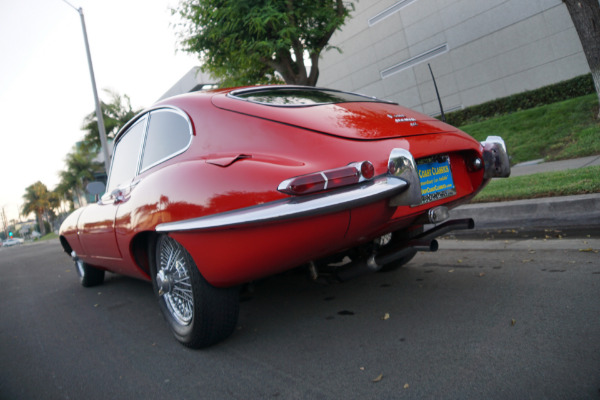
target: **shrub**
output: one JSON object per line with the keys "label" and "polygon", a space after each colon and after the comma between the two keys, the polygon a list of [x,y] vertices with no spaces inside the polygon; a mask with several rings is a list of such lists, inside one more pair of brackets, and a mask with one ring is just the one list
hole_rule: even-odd
{"label": "shrub", "polygon": [[446,114],[446,121],[450,124],[456,126],[460,126],[475,122],[492,117],[532,108],[594,93],[595,89],[591,74],[588,74],[537,89],[520,93],[473,106]]}

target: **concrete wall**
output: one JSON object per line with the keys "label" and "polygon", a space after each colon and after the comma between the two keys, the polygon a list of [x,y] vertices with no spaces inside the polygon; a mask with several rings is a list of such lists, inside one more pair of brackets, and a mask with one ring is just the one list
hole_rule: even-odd
{"label": "concrete wall", "polygon": [[194,91],[208,89],[216,88],[216,80],[209,75],[202,72],[199,67],[193,67],[157,100],[159,101],[169,97]]}
{"label": "concrete wall", "polygon": [[561,0],[361,0],[355,3],[356,9],[348,23],[334,35],[330,43],[343,49],[341,54],[334,50],[325,51],[320,62],[321,74],[317,85],[358,92],[393,101],[431,115],[440,114],[435,92],[427,63],[431,64],[445,109],[451,111],[523,91],[533,89],[587,73],[589,69],[576,32],[566,8]]}

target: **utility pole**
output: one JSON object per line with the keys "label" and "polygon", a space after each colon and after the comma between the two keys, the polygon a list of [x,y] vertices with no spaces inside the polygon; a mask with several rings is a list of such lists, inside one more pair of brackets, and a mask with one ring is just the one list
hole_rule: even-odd
{"label": "utility pole", "polygon": [[110,164],[110,156],[108,148],[105,129],[101,107],[97,91],[95,78],[91,56],[88,40],[84,16],[82,8],[77,8],[66,0],[62,0],[67,4],[78,12],[80,16],[83,33],[87,56],[88,63],[92,86],[95,104],[97,120],[101,145],[104,158],[104,163],[107,176],[108,176]]}
{"label": "utility pole", "polygon": [[7,220],[4,207],[2,207],[1,221],[2,221],[3,226],[3,230],[5,234],[5,237],[8,238],[8,227]]}

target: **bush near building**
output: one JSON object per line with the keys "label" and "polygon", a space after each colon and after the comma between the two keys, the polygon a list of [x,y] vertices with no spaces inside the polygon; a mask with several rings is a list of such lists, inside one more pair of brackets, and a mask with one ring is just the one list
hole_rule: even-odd
{"label": "bush near building", "polygon": [[446,120],[450,125],[459,126],[475,123],[489,118],[558,102],[590,94],[595,93],[595,88],[591,74],[587,74],[551,85],[487,102],[479,105],[468,107],[464,109],[446,114]]}

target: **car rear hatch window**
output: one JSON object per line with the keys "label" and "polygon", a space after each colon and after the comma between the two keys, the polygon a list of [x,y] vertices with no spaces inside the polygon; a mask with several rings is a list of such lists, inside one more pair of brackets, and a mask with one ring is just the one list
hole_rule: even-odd
{"label": "car rear hatch window", "polygon": [[212,103],[219,108],[247,115],[278,122],[326,134],[357,140],[377,140],[443,132],[455,129],[434,118],[403,107],[393,103],[362,95],[334,90],[307,87],[285,86],[272,86],[240,89],[227,93],[217,93],[212,98]]}
{"label": "car rear hatch window", "polygon": [[230,93],[230,96],[239,99],[261,104],[274,106],[301,107],[352,102],[385,102],[374,98],[358,94],[328,89],[297,87],[288,87],[286,88],[255,88],[238,90]]}

